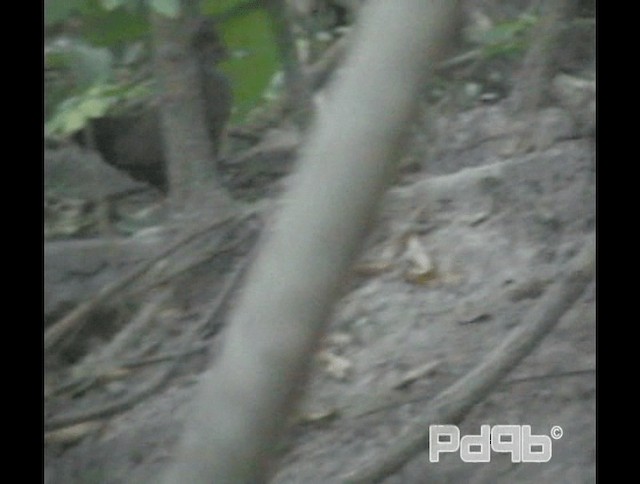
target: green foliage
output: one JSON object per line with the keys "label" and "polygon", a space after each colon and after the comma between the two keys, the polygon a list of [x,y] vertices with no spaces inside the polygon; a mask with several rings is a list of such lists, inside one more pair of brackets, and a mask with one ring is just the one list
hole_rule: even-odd
{"label": "green foliage", "polygon": [[149,7],[159,13],[171,18],[176,18],[180,10],[180,0],[148,0]]}
{"label": "green foliage", "polygon": [[48,0],[44,2],[44,15],[45,25],[49,26],[58,23],[62,22],[70,18],[75,13],[81,10],[82,6],[87,3],[87,0]]}
{"label": "green foliage", "polygon": [[121,106],[129,102],[136,102],[140,99],[150,94],[150,88],[145,84],[137,84],[121,86],[109,83],[95,84],[82,93],[67,98],[58,105],[52,118],[45,123],[45,137],[54,139],[66,137],[84,128],[91,119],[103,117],[117,106]]}
{"label": "green foliage", "polygon": [[110,51],[105,48],[97,48],[84,43],[67,39],[49,46],[45,52],[45,67],[46,71],[45,84],[45,111],[47,118],[52,110],[66,98],[82,93],[94,85],[108,82],[113,76],[113,59]]}
{"label": "green foliage", "polygon": [[527,35],[538,21],[537,17],[530,15],[523,15],[514,20],[503,22],[479,34],[475,40],[482,48],[483,54],[485,58],[491,58],[499,56],[507,56],[521,53],[526,50],[527,44]]}
{"label": "green foliage", "polygon": [[58,105],[56,113],[52,119],[45,124],[45,135],[50,138],[64,137],[77,131],[85,127],[88,121],[93,118],[97,118],[105,115],[108,109],[112,104],[111,98],[102,95],[102,91],[101,86],[97,86],[88,90],[85,94],[68,98]]}
{"label": "green foliage", "polygon": [[105,10],[110,11],[111,11],[119,7],[120,7],[126,3],[126,0],[100,0],[100,3]]}
{"label": "green foliage", "polygon": [[66,97],[80,93],[97,83],[107,82],[112,76],[112,57],[109,49],[93,47],[83,42],[66,39],[47,47],[45,51],[45,72],[49,75],[45,78],[46,98],[46,107],[50,108],[52,101],[49,95],[54,94],[56,104],[61,101],[60,97]]}
{"label": "green foliage", "polygon": [[241,7],[248,2],[245,0],[202,0],[201,5],[202,12],[206,15],[210,15],[221,16],[235,9]]}
{"label": "green foliage", "polygon": [[80,36],[85,40],[95,45],[111,47],[119,47],[126,43],[138,41],[148,35],[150,31],[150,24],[146,14],[139,3],[135,3],[130,0],[124,6],[120,6],[111,10],[107,10],[97,4],[97,0],[87,0],[91,5],[83,13],[81,19]]}
{"label": "green foliage", "polygon": [[231,54],[230,59],[221,64],[221,69],[230,78],[234,92],[234,111],[232,117],[232,122],[241,122],[250,111],[264,101],[266,92],[274,76],[280,68],[280,61],[268,14],[261,7],[261,2],[254,0],[203,0],[201,4],[202,13],[218,18],[218,27]]}
{"label": "green foliage", "polygon": [[[49,75],[45,82],[46,91],[45,104],[47,119],[45,126],[46,137],[58,138],[67,136],[85,127],[90,119],[103,116],[114,107],[137,102],[150,92],[142,83],[124,82],[116,82],[115,60],[111,51],[104,47],[94,47],[84,42],[67,39],[63,42],[55,43],[47,49],[45,57],[45,68]],[[135,52],[135,43],[125,53],[129,62],[133,62],[139,54]]]}
{"label": "green foliage", "polygon": [[[141,85],[117,80],[119,73],[125,72],[125,78],[140,77],[135,71],[148,52],[148,42],[151,27],[148,16],[149,8],[173,18],[180,13],[180,0],[46,0],[45,5],[45,24],[50,32],[62,33],[62,42],[46,38],[45,49],[45,111],[47,119],[46,133],[52,136],[64,136],[84,127],[91,118],[103,116],[116,107],[133,101],[134,96],[143,96],[145,91],[137,88]],[[200,5],[203,13],[213,16],[232,56],[221,67],[233,84],[235,104],[234,120],[238,121],[263,100],[263,93],[280,66],[277,51],[266,12],[258,7],[261,2],[242,0],[203,0]]]}
{"label": "green foliage", "polygon": [[73,23],[73,33],[85,41],[95,45],[111,47],[138,40],[149,33],[150,26],[146,15],[141,0],[46,0],[44,14],[45,26],[51,28],[57,25],[64,27]]}
{"label": "green foliage", "polygon": [[279,68],[279,62],[277,48],[273,38],[267,14],[261,10],[251,10],[246,15],[232,18],[220,25],[222,34],[231,53],[231,59],[221,65],[222,70],[229,76],[233,84],[235,103],[234,120],[240,120],[261,101],[262,96],[270,81]]}

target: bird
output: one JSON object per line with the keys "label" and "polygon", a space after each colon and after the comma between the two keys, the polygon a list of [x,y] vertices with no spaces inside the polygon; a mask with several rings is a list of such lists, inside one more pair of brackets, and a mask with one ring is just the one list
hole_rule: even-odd
{"label": "bird", "polygon": [[[136,179],[147,182],[166,191],[167,186],[166,163],[162,139],[161,113],[159,105],[151,103],[130,112],[116,116],[107,116],[93,120],[92,128],[95,147],[107,162],[127,172]],[[233,103],[232,85],[226,75],[219,69],[218,64],[228,57],[227,50],[211,19],[200,19],[190,29],[192,53],[197,60],[199,81],[205,109],[205,119],[215,159],[219,154],[225,129],[231,114]]]}

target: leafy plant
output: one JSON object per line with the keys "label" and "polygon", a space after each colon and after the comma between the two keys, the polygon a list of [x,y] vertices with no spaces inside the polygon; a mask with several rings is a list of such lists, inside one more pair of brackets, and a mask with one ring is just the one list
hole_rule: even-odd
{"label": "leafy plant", "polygon": [[[136,96],[149,95],[148,84],[132,83],[131,78],[142,78],[136,71],[147,50],[150,31],[149,8],[172,18],[180,13],[180,0],[48,0],[45,4],[45,25],[49,32],[58,32],[57,37],[47,39],[45,51],[45,109],[47,120],[45,131],[47,136],[61,137],[83,128],[90,119],[106,115],[116,107],[125,105]],[[273,39],[268,16],[257,1],[237,0],[203,0],[201,7],[203,13],[214,16],[231,55],[221,66],[233,84],[235,101],[234,120],[239,121],[253,108],[263,100],[263,93],[280,67],[276,45]]]}
{"label": "leafy plant", "polygon": [[137,84],[130,86],[124,86],[107,83],[95,85],[78,95],[66,98],[58,105],[52,118],[45,123],[45,137],[54,139],[66,137],[84,128],[91,119],[102,117],[124,103],[131,100],[137,101],[151,92],[149,86],[142,84]]}
{"label": "leafy plant", "polygon": [[531,29],[538,21],[538,17],[528,14],[521,16],[517,19],[500,23],[495,26],[477,34],[475,41],[481,46],[484,58],[491,58],[501,56],[506,56],[521,53],[526,50],[527,44],[527,35]]}
{"label": "leafy plant", "polygon": [[45,111],[46,115],[45,136],[56,138],[64,137],[84,128],[89,120],[103,116],[115,107],[142,100],[150,91],[147,82],[128,80],[126,76],[119,76],[118,69],[124,66],[129,69],[140,57],[139,44],[128,44],[122,55],[117,58],[111,50],[105,47],[96,47],[83,41],[65,38],[54,42],[45,48]]}
{"label": "leafy plant", "polygon": [[230,79],[234,90],[235,106],[233,119],[238,122],[263,99],[263,95],[273,77],[280,67],[277,49],[269,23],[268,15],[262,10],[252,10],[242,16],[230,18],[219,26],[231,54],[229,59],[221,64],[221,69]]}

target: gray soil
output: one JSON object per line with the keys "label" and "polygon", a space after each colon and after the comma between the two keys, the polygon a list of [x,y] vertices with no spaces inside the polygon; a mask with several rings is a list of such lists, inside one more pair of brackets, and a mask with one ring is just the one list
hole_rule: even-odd
{"label": "gray soil", "polygon": [[[577,83],[573,92],[582,92],[575,103],[557,92],[550,106],[515,120],[503,99],[478,103],[454,113],[429,115],[415,126],[414,143],[382,205],[379,222],[371,234],[316,355],[311,379],[276,462],[274,483],[343,482],[346,477],[383,459],[406,433],[422,427],[432,399],[484,361],[525,318],[538,311],[540,301],[569,269],[569,262],[595,230],[595,91]],[[53,422],[45,436],[45,483],[154,483],[171,460],[200,375],[223,342],[225,316],[234,299],[212,314],[221,293],[238,293],[232,280],[246,261],[267,216],[255,215],[229,225],[214,228],[182,251],[164,257],[171,270],[156,268],[127,290],[97,306],[78,329],[45,359],[45,424]],[[546,463],[513,462],[509,454],[492,452],[488,463],[464,463],[458,453],[444,454],[439,462],[430,462],[427,449],[417,453],[383,483],[596,482],[596,337],[595,279],[543,340],[459,421],[461,435],[479,435],[481,425],[530,425],[532,434],[548,436],[559,426],[563,436],[552,440],[552,458]],[[59,236],[45,245],[45,318],[46,330],[72,307],[95,298],[99,291],[167,247],[163,231],[130,229],[134,236],[112,235],[74,240]],[[158,206],[161,195],[117,174],[103,197],[136,196]],[[122,408],[64,422],[64,417],[105,407],[123,401]],[[105,181],[113,169],[97,175],[101,163],[92,158],[97,167],[87,178]],[[217,249],[198,262],[208,246]],[[148,359],[170,353],[162,362]]]}
{"label": "gray soil", "polygon": [[[495,132],[498,125],[508,126],[502,106],[483,106],[461,113],[447,124],[446,131],[459,137],[441,135],[440,156],[423,163],[419,170],[404,174],[385,200],[380,221],[355,269],[349,290],[338,306],[319,354],[309,387],[283,451],[273,482],[334,482],[385,455],[403,433],[417,425],[434,396],[479,364],[522,320],[564,270],[595,224],[594,138],[586,136],[551,140],[541,149],[500,155],[513,144],[513,131]],[[460,423],[461,435],[480,433],[480,425],[527,424],[535,435],[549,435],[553,426],[561,426],[564,435],[553,443],[553,457],[547,464],[513,463],[508,455],[493,452],[489,464],[463,463],[457,453],[446,454],[439,463],[430,463],[426,452],[420,453],[385,482],[595,482],[595,290],[593,282],[553,331]],[[69,440],[50,438],[45,450],[46,483],[103,483],[152,482],[170,460],[204,361],[199,353],[182,361],[174,379],[121,413],[92,421],[93,425]],[[86,264],[90,257],[76,249],[60,259],[62,241],[48,247],[50,294],[67,291],[75,276],[104,283],[110,266],[94,267],[92,275],[60,276],[61,267]],[[159,326],[194,321],[220,283],[202,284],[208,276],[200,274],[199,287],[214,287],[192,301],[188,310],[164,309]],[[117,398],[149,377],[134,374],[102,384],[102,399]],[[243,250],[236,250],[227,261],[208,265],[216,279],[231,273],[230,267],[242,260]],[[90,389],[51,407],[53,416],[92,398]],[[171,330],[164,329],[165,347],[171,348]],[[84,338],[100,345],[100,333]],[[144,355],[153,354],[154,345],[148,342]],[[420,158],[419,143],[412,156]],[[213,338],[213,354],[220,338]]]}

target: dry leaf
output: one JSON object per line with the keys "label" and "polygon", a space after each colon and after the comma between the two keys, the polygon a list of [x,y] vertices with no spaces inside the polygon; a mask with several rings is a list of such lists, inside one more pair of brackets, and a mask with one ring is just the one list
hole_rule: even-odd
{"label": "dry leaf", "polygon": [[56,430],[51,432],[45,433],[44,439],[47,444],[57,443],[60,444],[71,444],[77,442],[88,434],[97,430],[104,424],[100,421],[89,421]]}
{"label": "dry leaf", "polygon": [[325,350],[318,353],[317,358],[324,366],[325,371],[334,378],[338,380],[345,380],[347,377],[352,367],[352,363],[347,359]]}
{"label": "dry leaf", "polygon": [[307,424],[314,423],[327,422],[335,419],[339,415],[338,411],[335,407],[333,408],[329,408],[317,411],[307,412],[298,415],[295,421],[299,424]]}
{"label": "dry leaf", "polygon": [[437,272],[434,264],[417,236],[411,235],[407,241],[407,247],[405,255],[410,264],[410,266],[404,274],[406,281],[417,284],[424,284],[437,277]]}

